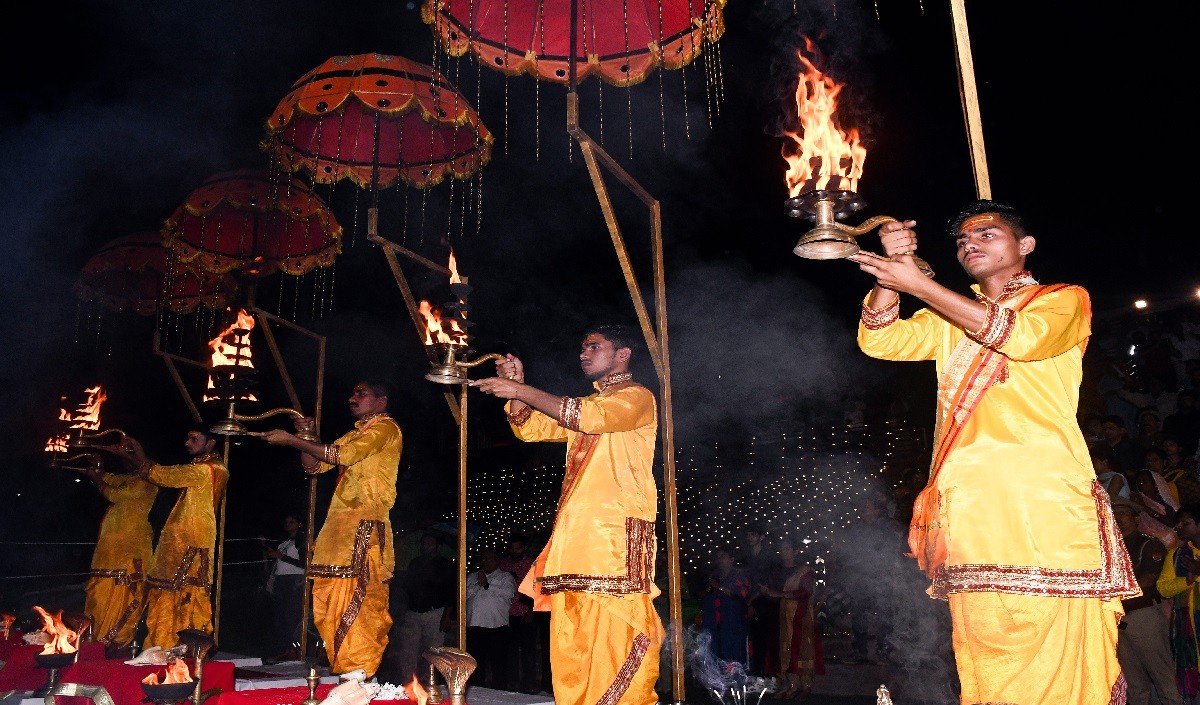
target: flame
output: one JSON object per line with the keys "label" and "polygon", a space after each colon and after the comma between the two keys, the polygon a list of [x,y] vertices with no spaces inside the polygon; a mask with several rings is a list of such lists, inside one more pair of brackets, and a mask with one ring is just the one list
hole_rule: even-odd
{"label": "flame", "polygon": [[52,615],[36,604],[33,609],[42,617],[43,629],[51,638],[44,646],[41,655],[74,653],[78,650],[74,644],[78,641],[79,635],[65,626],[61,619],[62,609]]}
{"label": "flame", "polygon": [[187,663],[181,659],[172,659],[167,665],[165,669],[165,678],[161,682],[157,673],[149,673],[141,682],[147,685],[161,685],[193,682],[194,680],[191,675]]}
{"label": "flame", "polygon": [[87,401],[79,407],[72,417],[73,423],[69,428],[93,431],[100,427],[100,407],[107,398],[106,394],[98,384],[97,386],[86,389]]}
{"label": "flame", "polygon": [[449,259],[448,267],[450,270],[451,274],[449,282],[452,284],[458,283],[462,283],[462,279],[457,269],[455,256],[451,248]]}
{"label": "flame", "polygon": [[7,613],[0,613],[0,619],[3,623],[3,640],[9,640],[11,626],[15,621],[15,615]]}
{"label": "flame", "polygon": [[[255,326],[255,318],[244,309],[240,309],[235,323],[231,324],[208,343],[211,350],[211,364],[212,368],[235,366],[254,368],[250,343],[250,332]],[[251,392],[240,400],[253,402],[258,400]],[[211,375],[208,380],[207,389],[211,390],[215,388]],[[211,401],[217,397],[207,394],[202,399],[206,402]]]}
{"label": "flame", "polygon": [[784,142],[782,156],[788,164],[785,179],[790,198],[814,190],[841,190],[856,191],[867,152],[861,143],[858,131],[855,127],[844,133],[834,122],[838,94],[844,86],[824,74],[804,55],[804,51],[815,54],[815,44],[805,36],[805,51],[796,50],[803,69],[798,75],[799,80],[795,94],[796,116],[800,126],[799,131],[784,131],[792,142]]}
{"label": "flame", "polygon": [[427,300],[421,300],[419,307],[420,313],[424,317],[426,330],[425,345],[431,345],[437,343],[444,343],[454,346],[466,346],[466,333],[459,326],[455,318],[443,319],[440,310],[433,308]]}
{"label": "flame", "polygon": [[[58,420],[70,423],[68,428],[82,431],[94,431],[100,427],[100,408],[108,397],[100,385],[84,389],[86,399],[73,414],[60,406]],[[67,452],[70,439],[70,433],[63,433],[48,439],[44,451],[49,452]],[[67,398],[61,397],[62,402]]]}
{"label": "flame", "polygon": [[416,701],[418,705],[426,705],[429,699],[429,694],[419,681],[414,674],[412,681],[404,688],[407,700]]}

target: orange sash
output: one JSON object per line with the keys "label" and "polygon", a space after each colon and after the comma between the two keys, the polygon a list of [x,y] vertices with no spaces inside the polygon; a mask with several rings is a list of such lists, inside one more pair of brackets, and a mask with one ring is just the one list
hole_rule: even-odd
{"label": "orange sash", "polygon": [[[988,349],[964,335],[947,359],[938,394],[938,416],[935,431],[936,444],[932,458],[927,485],[915,499],[908,537],[909,555],[916,558],[919,567],[932,579],[946,560],[948,553],[945,529],[941,522],[940,494],[936,486],[937,476],[947,457],[956,446],[970,416],[987,390],[1006,373],[1008,359],[997,350]],[[1067,285],[1030,286],[1015,295],[1011,310],[1020,311],[1043,292],[1059,290]]]}

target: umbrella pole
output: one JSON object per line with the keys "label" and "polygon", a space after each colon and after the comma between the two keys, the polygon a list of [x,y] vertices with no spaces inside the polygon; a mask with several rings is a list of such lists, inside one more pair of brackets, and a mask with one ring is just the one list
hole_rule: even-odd
{"label": "umbrella pole", "polygon": [[[223,572],[223,564],[226,506],[228,494],[228,480],[225,490],[222,494],[219,511],[217,539],[215,545],[216,552],[215,561],[216,576],[215,585],[215,602],[213,616],[213,643],[219,643],[219,634]],[[223,460],[227,470],[229,466],[230,450],[231,445],[229,436],[226,436],[224,441]]]}
{"label": "umbrella pole", "polygon": [[[567,131],[579,144],[586,163],[652,359],[660,381],[660,409],[663,440],[663,467],[668,559],[668,582],[670,627],[668,635],[672,664],[673,703],[685,702],[685,669],[682,641],[681,584],[672,402],[668,346],[666,294],[660,204],[583,131],[578,122],[578,96],[573,90],[567,95]],[[656,326],[652,323],[629,257],[601,171],[602,165],[648,206],[651,214],[654,268]]]}
{"label": "umbrella pole", "polygon": [[315,509],[317,490],[317,479],[314,474],[309,480],[308,502],[305,555],[301,557],[304,561],[305,573],[304,586],[302,597],[302,614],[299,647],[301,658],[308,662],[308,645],[309,623],[311,616],[312,579],[308,576],[313,548],[315,516]]}
{"label": "umbrella pole", "polygon": [[459,471],[458,506],[458,648],[466,651],[466,633],[467,623],[466,600],[467,528],[466,514],[467,472],[467,410],[468,400],[467,387],[463,385],[459,400]]}

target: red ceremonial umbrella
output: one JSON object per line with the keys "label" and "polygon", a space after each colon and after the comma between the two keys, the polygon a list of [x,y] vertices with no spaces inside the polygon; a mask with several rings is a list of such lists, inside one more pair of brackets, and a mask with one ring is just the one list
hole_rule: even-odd
{"label": "red ceremonial umbrella", "polygon": [[96,300],[117,311],[131,310],[142,315],[152,315],[162,306],[176,313],[189,313],[202,303],[210,308],[217,309],[227,306],[237,286],[230,276],[195,269],[178,262],[163,244],[161,234],[150,231],[117,238],[101,247],[85,264],[76,285],[77,294],[84,300]]}
{"label": "red ceremonial umbrella", "polygon": [[429,67],[405,58],[374,53],[333,57],[300,78],[275,109],[266,124],[267,136],[260,145],[289,173],[305,168],[315,181],[330,185],[347,177],[362,188],[381,189],[395,185],[398,180],[422,188],[440,183],[447,174],[466,180],[490,160],[493,137],[467,101],[442,74]]}
{"label": "red ceremonial umbrella", "polygon": [[627,0],[574,0],[554,2],[543,0],[425,0],[422,15],[449,54],[460,57],[470,49],[482,64],[508,74],[530,73],[543,80],[572,85],[594,73],[610,84],[625,86],[640,83],[659,65],[676,70],[688,64],[701,53],[704,43],[718,40],[724,31],[722,8],[726,0],[658,0],[654,2],[631,2]]}
{"label": "red ceremonial umbrella", "polygon": [[279,270],[298,276],[332,264],[340,250],[341,227],[326,204],[301,180],[272,173],[268,170],[244,169],[214,175],[193,191],[166,221],[162,230],[162,242],[183,262],[209,272],[225,273],[238,268],[245,274],[264,276]]}

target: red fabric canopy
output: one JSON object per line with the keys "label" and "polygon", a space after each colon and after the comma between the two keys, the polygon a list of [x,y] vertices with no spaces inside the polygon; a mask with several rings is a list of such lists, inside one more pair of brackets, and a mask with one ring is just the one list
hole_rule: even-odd
{"label": "red fabric canopy", "polygon": [[278,269],[293,275],[304,275],[317,266],[331,266],[340,250],[341,228],[330,209],[302,180],[264,170],[244,169],[214,175],[192,192],[167,220],[162,231],[162,241],[183,263],[193,263],[205,272],[224,273],[237,268],[250,275],[269,275]]}
{"label": "red fabric canopy", "polygon": [[161,233],[145,232],[117,238],[104,245],[85,263],[76,286],[77,295],[86,300],[96,300],[118,311],[131,310],[142,315],[153,315],[161,305],[177,313],[189,313],[202,303],[213,309],[226,307],[237,286],[232,277],[200,270],[178,262],[170,250],[163,246]]}
{"label": "red fabric canopy", "polygon": [[490,160],[493,137],[465,98],[437,70],[402,57],[376,54],[333,57],[300,78],[272,113],[266,124],[267,136],[260,146],[290,173],[305,168],[317,182],[329,184],[347,178],[363,188],[389,188],[399,180],[423,188],[440,183],[447,174],[465,180]]}
{"label": "red fabric canopy", "polygon": [[[656,0],[652,1],[608,0],[425,0],[421,15],[449,54],[460,57],[470,49],[482,64],[508,74],[530,73],[541,79],[566,84],[570,82],[570,67],[574,63],[577,82],[596,74],[609,83],[624,86],[640,83],[659,65],[678,70],[700,55],[704,43],[718,40],[725,30],[722,9],[726,0]],[[572,4],[575,8],[575,46],[572,54]]]}

